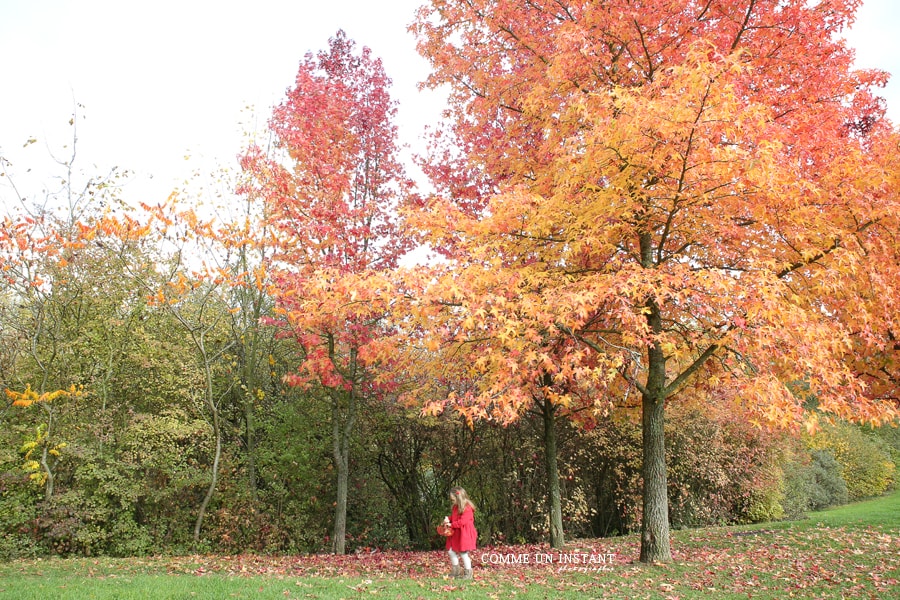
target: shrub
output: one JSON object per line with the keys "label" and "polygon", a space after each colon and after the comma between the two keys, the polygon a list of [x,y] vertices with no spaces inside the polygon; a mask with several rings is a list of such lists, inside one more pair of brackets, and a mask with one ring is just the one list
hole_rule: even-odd
{"label": "shrub", "polygon": [[42,491],[30,482],[27,475],[19,471],[11,470],[7,472],[0,472],[0,560],[10,560],[18,558],[28,558],[46,554],[47,550],[36,541],[33,535],[33,523],[37,515]]}
{"label": "shrub", "polygon": [[812,497],[815,492],[816,484],[811,455],[801,447],[799,451],[786,452],[781,461],[782,478],[780,485],[782,496],[780,502],[784,518],[799,518],[812,507]]}
{"label": "shrub", "polygon": [[[391,505],[399,525],[403,530],[397,539],[404,539],[417,548],[439,548],[441,541],[435,533],[434,527],[448,512],[447,492],[472,468],[476,456],[473,451],[477,439],[481,439],[476,432],[455,421],[441,418],[425,420],[404,415],[398,415],[386,420],[381,436],[370,434],[377,449],[373,459],[373,469],[392,499]],[[469,494],[480,493],[469,484]],[[480,432],[485,428],[480,423],[475,429]],[[486,524],[480,528],[489,536]]]}
{"label": "shrub", "polygon": [[[674,404],[668,409],[666,425],[667,474],[671,523],[673,527],[694,527],[703,525],[778,519],[784,517],[785,475],[782,469],[782,456],[790,452],[791,438],[763,431],[725,411],[702,410],[694,406]],[[641,520],[641,429],[637,422],[621,414],[598,424],[594,430],[580,434],[577,476],[587,484],[589,505],[594,509],[592,535],[604,536],[628,533],[637,529]]]}
{"label": "shrub", "polygon": [[602,536],[622,535],[633,531],[640,526],[642,505],[641,500],[641,427],[631,419],[613,416],[613,419],[599,422],[596,427],[582,435],[576,468],[579,477],[586,483],[590,503],[594,508],[592,523],[592,534]]}
{"label": "shrub", "polygon": [[[437,469],[445,475],[441,479],[453,485],[460,484],[467,489],[478,507],[479,535],[484,541],[504,541],[513,543],[536,542],[549,536],[548,486],[542,451],[538,436],[539,430],[526,420],[511,427],[499,427],[481,424],[470,435],[460,428],[444,440],[444,454],[436,460]],[[446,483],[442,486],[440,508],[441,514],[447,514],[449,502],[443,497],[450,489]],[[453,452],[455,446],[466,453]],[[560,471],[564,467],[560,459]]]}
{"label": "shrub", "polygon": [[759,471],[750,492],[749,502],[743,513],[743,518],[752,522],[763,522],[783,519],[785,513],[782,503],[784,499],[783,483],[784,475],[782,468],[773,462]]}
{"label": "shrub", "polygon": [[[882,440],[885,444],[895,467],[900,467],[900,423],[895,422],[893,423],[873,428],[867,426],[863,427],[863,431],[869,433]],[[889,489],[896,489],[900,480],[895,469]]]}
{"label": "shrub", "polygon": [[[255,452],[258,502],[254,502],[237,488],[244,486],[242,474],[223,483],[221,525],[227,533],[229,527],[233,530],[241,517],[257,524],[260,538],[256,542],[261,552],[317,552],[328,548],[327,537],[333,525],[334,476],[330,455],[330,431],[322,426],[328,419],[324,404],[299,396],[273,406],[270,412],[259,419]],[[237,539],[234,533],[229,533],[233,540]],[[224,498],[232,499],[226,505]],[[351,476],[355,471],[351,465]]]}
{"label": "shrub", "polygon": [[826,449],[812,451],[812,470],[814,482],[810,496],[810,509],[817,510],[847,503],[849,498],[847,486],[840,473],[840,466],[831,451]]}
{"label": "shrub", "polygon": [[693,407],[673,406],[669,411],[666,430],[667,455],[671,522],[676,527],[690,527],[741,520],[740,508],[752,489],[755,474],[762,468],[776,444],[771,436],[728,414],[705,413]]}
{"label": "shrub", "polygon": [[826,425],[819,433],[809,438],[809,445],[814,450],[830,450],[840,467],[840,475],[846,484],[849,500],[856,500],[881,495],[887,490],[892,483],[895,469],[888,446],[884,440],[864,431],[860,427],[841,422],[831,425]]}
{"label": "shrub", "polygon": [[840,467],[830,450],[812,450],[800,439],[790,438],[793,442],[786,446],[780,462],[783,472],[782,489],[784,496],[781,502],[785,517],[798,518],[808,511],[846,503],[848,499],[847,487],[840,474]]}
{"label": "shrub", "polygon": [[[133,488],[130,504],[123,496],[122,503],[133,516],[133,521],[153,539],[153,552],[185,552],[193,547],[193,527],[196,512],[209,481],[209,458],[211,454],[212,438],[209,425],[203,420],[193,418],[185,412],[172,409],[160,415],[138,414],[133,416],[117,447],[117,459],[123,463],[122,468],[133,470]],[[116,527],[129,529],[131,525],[119,522]],[[115,492],[104,487],[104,493],[111,494]]]}

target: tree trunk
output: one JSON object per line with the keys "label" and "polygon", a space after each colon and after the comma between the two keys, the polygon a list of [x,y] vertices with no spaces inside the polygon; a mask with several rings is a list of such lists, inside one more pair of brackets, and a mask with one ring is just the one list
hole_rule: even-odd
{"label": "tree trunk", "polygon": [[336,487],[336,495],[334,525],[332,540],[332,549],[335,554],[344,554],[346,550],[346,528],[349,480],[349,461],[350,441],[355,423],[356,411],[356,401],[355,389],[351,389],[348,396],[347,412],[343,424],[341,419],[340,400],[341,393],[337,391],[332,391],[333,460],[337,475]]}
{"label": "tree trunk", "polygon": [[643,510],[640,560],[645,563],[664,562],[671,562],[668,509],[664,430],[664,400],[644,397],[642,402],[643,456],[642,474],[643,478]]}
{"label": "tree trunk", "polygon": [[550,546],[555,549],[561,549],[564,544],[564,533],[562,519],[560,485],[557,458],[557,435],[555,415],[556,407],[545,398],[541,403],[543,422],[545,467],[548,479],[548,500],[550,516]]}
{"label": "tree trunk", "polygon": [[[668,510],[667,483],[664,430],[666,367],[666,358],[658,342],[654,342],[648,350],[648,371],[646,391],[642,396],[643,510],[640,560],[645,563],[671,562]],[[655,334],[662,330],[659,306],[653,301],[647,303],[648,312],[647,319],[651,329]]]}
{"label": "tree trunk", "polygon": [[[245,434],[246,436],[247,476],[252,498],[255,504],[259,502],[258,491],[257,471],[255,457],[255,433],[254,406],[253,397],[244,392],[244,414],[246,430]],[[248,386],[251,394],[256,389]]]}
{"label": "tree trunk", "polygon": [[44,469],[46,474],[46,479],[44,500],[49,501],[52,497],[54,492],[55,478],[52,468],[49,466],[48,457],[49,450],[46,441],[42,451],[42,455],[40,463]]}
{"label": "tree trunk", "polygon": [[217,486],[218,472],[221,460],[222,448],[222,436],[220,416],[214,392],[211,365],[211,361],[205,347],[204,333],[198,337],[194,337],[195,342],[203,357],[206,386],[205,394],[206,402],[211,414],[211,422],[215,439],[215,445],[214,458],[211,471],[211,480],[206,494],[199,508],[194,530],[194,545],[199,544],[200,534],[206,511],[215,492]]}
{"label": "tree trunk", "polygon": [[349,454],[345,438],[342,434],[342,429],[338,420],[338,412],[335,400],[335,409],[333,413],[334,422],[333,427],[334,438],[333,443],[333,459],[336,471],[337,480],[336,485],[336,497],[332,543],[332,551],[336,554],[344,554],[346,550],[346,524],[349,470]]}
{"label": "tree trunk", "polygon": [[200,538],[200,534],[206,511],[215,492],[217,486],[218,472],[221,459],[222,447],[222,437],[218,411],[213,402],[210,402],[210,407],[213,412],[212,417],[212,421],[215,439],[215,449],[211,477],[211,481],[206,494],[199,509],[194,529],[194,541],[195,545],[199,543]]}

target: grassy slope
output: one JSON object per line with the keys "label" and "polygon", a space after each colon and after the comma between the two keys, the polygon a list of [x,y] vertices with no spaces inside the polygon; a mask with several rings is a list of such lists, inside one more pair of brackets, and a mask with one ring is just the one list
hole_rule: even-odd
{"label": "grassy slope", "polygon": [[[446,578],[446,559],[442,552],[396,553],[342,557],[198,557],[134,559],[46,559],[0,565],[0,598],[28,599],[79,599],[310,598],[785,598],[900,598],[900,491],[885,497],[812,514],[805,520],[673,532],[674,563],[649,567],[633,562],[639,543],[635,536],[605,540],[583,540],[569,544],[564,555],[614,553],[613,562],[603,569],[595,565],[560,572],[559,553],[553,553],[554,564],[533,564],[537,554],[552,554],[547,547],[527,546],[482,549],[475,553],[476,581],[463,583]],[[529,556],[529,564],[484,564],[493,555]]]}

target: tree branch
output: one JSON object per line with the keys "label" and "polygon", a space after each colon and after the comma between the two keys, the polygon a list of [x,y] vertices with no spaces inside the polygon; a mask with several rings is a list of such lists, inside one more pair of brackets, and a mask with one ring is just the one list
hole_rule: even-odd
{"label": "tree branch", "polygon": [[[555,327],[562,332],[585,344],[599,354],[606,354],[603,348],[595,342],[580,335],[564,324],[556,322]],[[642,395],[649,395],[647,388],[634,377],[630,376],[624,371],[620,369],[618,372],[626,382],[634,386]],[[628,348],[605,342],[613,347],[627,352],[632,355],[638,354],[636,352]]]}
{"label": "tree branch", "polygon": [[706,363],[708,359],[712,356],[720,346],[720,342],[715,342],[706,348],[706,350],[689,366],[670,383],[663,389],[663,396],[668,397],[676,392],[685,382],[689,378]]}

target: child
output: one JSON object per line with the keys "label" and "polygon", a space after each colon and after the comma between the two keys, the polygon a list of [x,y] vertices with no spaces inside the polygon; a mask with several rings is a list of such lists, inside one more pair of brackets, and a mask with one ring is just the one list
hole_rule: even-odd
{"label": "child", "polygon": [[[473,579],[473,573],[469,551],[476,549],[477,531],[474,524],[474,513],[475,507],[462,487],[455,487],[451,489],[450,496],[452,507],[450,516],[444,518],[444,523],[452,528],[452,534],[448,537],[446,545],[452,566],[452,578]],[[459,562],[460,557],[462,561],[462,570]]]}

